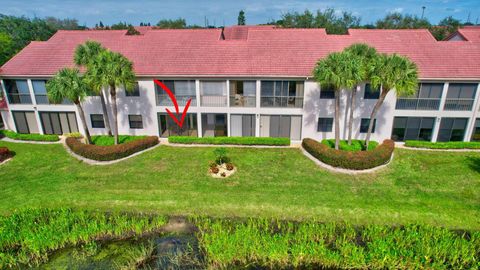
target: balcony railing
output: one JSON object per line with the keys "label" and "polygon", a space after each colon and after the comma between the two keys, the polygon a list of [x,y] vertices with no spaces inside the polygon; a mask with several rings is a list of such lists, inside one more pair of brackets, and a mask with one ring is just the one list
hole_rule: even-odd
{"label": "balcony railing", "polygon": [[439,110],[440,103],[440,99],[424,98],[398,98],[396,104],[396,109],[399,110]]}
{"label": "balcony railing", "polygon": [[[48,101],[48,96],[44,94],[36,94],[35,97],[36,103],[39,104],[53,104]],[[66,105],[71,105],[74,104],[70,101],[66,99],[65,99],[59,104]]]}
{"label": "balcony railing", "polygon": [[8,93],[8,99],[10,104],[32,104],[32,100],[30,94],[9,93]]}
{"label": "balcony railing", "polygon": [[444,110],[449,111],[468,111],[472,109],[474,101],[474,99],[446,99],[444,107]]}
{"label": "balcony railing", "polygon": [[279,107],[298,108],[302,108],[303,106],[303,97],[286,97],[288,96],[280,97],[268,97],[262,96],[261,99],[261,107]]}
{"label": "balcony railing", "polygon": [[[177,102],[179,106],[185,106],[189,99],[191,99],[192,100],[190,106],[196,106],[196,96],[186,95],[175,95]],[[157,106],[173,106],[173,102],[172,101],[168,95],[157,95]]]}
{"label": "balcony railing", "polygon": [[201,96],[201,106],[212,107],[223,107],[227,105],[227,96],[215,96],[211,95],[213,96]]}
{"label": "balcony railing", "polygon": [[254,96],[248,96],[236,95],[234,96],[230,96],[230,106],[233,107],[255,107],[256,105],[256,97]]}

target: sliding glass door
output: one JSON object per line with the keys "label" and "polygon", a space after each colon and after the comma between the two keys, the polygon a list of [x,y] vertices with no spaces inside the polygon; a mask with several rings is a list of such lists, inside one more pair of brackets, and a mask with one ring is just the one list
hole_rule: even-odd
{"label": "sliding glass door", "polygon": [[232,114],[231,117],[230,132],[230,136],[239,137],[243,136],[244,137],[251,137],[255,136],[255,115],[246,114],[244,115]]}
{"label": "sliding glass door", "polygon": [[35,112],[31,111],[32,112],[24,111],[12,111],[13,117],[18,134],[19,133],[27,134],[30,133],[39,133],[39,131],[37,121],[35,116]]}
{"label": "sliding glass door", "polygon": [[158,113],[157,118],[158,118],[159,134],[160,137],[166,138],[170,136],[189,136],[198,137],[197,126],[197,113],[188,113],[186,114],[182,128],[180,128],[168,114],[164,113]]}
{"label": "sliding glass door", "polygon": [[70,133],[79,132],[77,123],[76,118],[76,114],[73,112],[40,112],[40,116],[43,128],[45,134],[55,134],[60,135]]}

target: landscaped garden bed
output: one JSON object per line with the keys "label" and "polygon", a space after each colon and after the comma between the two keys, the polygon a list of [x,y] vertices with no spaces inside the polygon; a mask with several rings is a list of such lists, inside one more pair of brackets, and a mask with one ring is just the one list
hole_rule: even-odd
{"label": "landscaped garden bed", "polygon": [[394,142],[391,140],[385,140],[383,143],[371,150],[365,151],[357,151],[335,150],[328,145],[309,138],[305,138],[302,143],[303,148],[314,157],[324,163],[334,167],[352,170],[364,170],[374,168],[385,164],[389,162],[393,153],[394,147]]}
{"label": "landscaped garden bed", "polygon": [[[110,146],[115,144],[114,138],[113,136],[101,135],[94,135],[96,136],[91,136],[91,138],[92,144],[100,146]],[[127,143],[133,141],[147,138],[147,136],[141,136],[123,135],[119,135],[119,144]]]}
{"label": "landscaped garden bed", "polygon": [[[339,148],[340,150],[349,151],[361,151],[365,149],[365,141],[363,140],[352,140],[351,146],[347,143],[349,142],[345,140],[340,140]],[[326,145],[331,148],[335,148],[335,139],[323,139],[321,143]],[[370,141],[368,149],[369,151],[374,149],[378,146],[378,142],[374,141]]]}
{"label": "landscaped garden bed", "polygon": [[0,147],[0,164],[2,163],[13,156],[13,153],[6,147]]}
{"label": "landscaped garden bed", "polygon": [[232,162],[230,158],[227,154],[227,152],[226,148],[221,147],[214,150],[215,157],[215,161],[211,162],[209,172],[212,177],[217,178],[225,178],[230,176],[235,173],[236,169]]}
{"label": "landscaped garden bed", "polygon": [[201,137],[175,136],[170,136],[168,139],[169,143],[184,144],[204,144],[227,145],[255,145],[278,146],[290,146],[290,138],[281,138],[259,137]]}
{"label": "landscaped garden bed", "polygon": [[66,139],[66,145],[75,153],[85,158],[98,161],[108,161],[117,160],[131,155],[137,152],[147,149],[156,145],[159,143],[158,138],[159,137],[153,136],[143,138],[134,140],[116,145],[108,145],[108,146],[89,144],[91,145],[84,144],[80,139],[72,137]]}
{"label": "landscaped garden bed", "polygon": [[480,149],[480,142],[436,142],[420,141],[408,140],[404,143],[406,147],[420,148],[437,149]]}
{"label": "landscaped garden bed", "polygon": [[60,140],[59,136],[57,135],[51,135],[31,134],[22,134],[7,130],[0,130],[0,137],[4,136],[11,139],[15,140],[28,141],[49,142],[55,142]]}

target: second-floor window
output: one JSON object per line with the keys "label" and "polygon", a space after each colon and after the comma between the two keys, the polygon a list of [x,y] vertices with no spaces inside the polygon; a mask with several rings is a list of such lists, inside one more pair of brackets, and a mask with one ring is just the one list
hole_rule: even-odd
{"label": "second-floor window", "polygon": [[5,88],[9,103],[14,104],[32,104],[32,100],[30,94],[28,85],[27,80],[7,80],[9,79],[5,80],[4,81]]}
{"label": "second-floor window", "polygon": [[261,107],[284,107],[301,108],[303,107],[304,89],[304,85],[302,81],[261,81]]}
{"label": "second-floor window", "polygon": [[396,108],[398,110],[438,110],[440,105],[443,89],[444,83],[421,83],[417,92],[414,97],[397,97]]}
{"label": "second-floor window", "polygon": [[[195,80],[164,80],[163,82],[172,92],[175,96],[179,106],[185,106],[188,100],[191,99],[191,106],[196,106],[196,101]],[[156,93],[157,101],[157,106],[172,106],[173,104],[170,98],[166,92],[159,86],[155,84]]]}
{"label": "second-floor window", "polygon": [[140,95],[139,85],[138,82],[136,82],[133,89],[129,91],[126,90],[125,93],[127,97],[139,97]]}
{"label": "second-floor window", "polygon": [[444,110],[453,111],[469,111],[472,109],[476,93],[477,84],[467,83],[450,83],[449,86],[446,99],[445,101]]}
{"label": "second-floor window", "polygon": [[214,107],[222,107],[227,105],[227,92],[226,81],[201,81],[200,84],[201,106]]}
{"label": "second-floor window", "polygon": [[255,107],[256,103],[256,81],[230,81],[230,106],[237,107]]}
{"label": "second-floor window", "polygon": [[378,99],[380,95],[380,89],[375,89],[371,86],[372,85],[367,83],[365,86],[364,97],[364,99]]}
{"label": "second-floor window", "polygon": [[335,92],[332,88],[326,87],[322,87],[320,93],[320,99],[334,99],[335,97]]}

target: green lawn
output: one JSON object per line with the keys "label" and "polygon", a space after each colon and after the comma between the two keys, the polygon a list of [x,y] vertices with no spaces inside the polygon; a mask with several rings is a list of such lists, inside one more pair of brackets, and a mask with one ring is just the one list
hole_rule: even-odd
{"label": "green lawn", "polygon": [[330,173],[318,167],[297,149],[228,148],[233,163],[238,167],[238,172],[229,179],[213,179],[207,174],[210,161],[214,159],[213,148],[181,147],[162,146],[126,161],[107,166],[94,166],[83,164],[66,153],[62,145],[37,145],[0,142],[0,146],[6,146],[17,153],[14,159],[0,167],[0,212],[6,213],[21,207],[74,207],[106,210],[110,209],[152,212],[167,214],[203,214],[215,216],[270,216],[288,219],[316,218],[324,221],[341,220],[360,224],[371,223],[401,224],[415,222],[446,226],[450,228],[480,229],[480,153],[446,153],[396,150],[393,163],[383,171],[373,174],[354,176]]}

